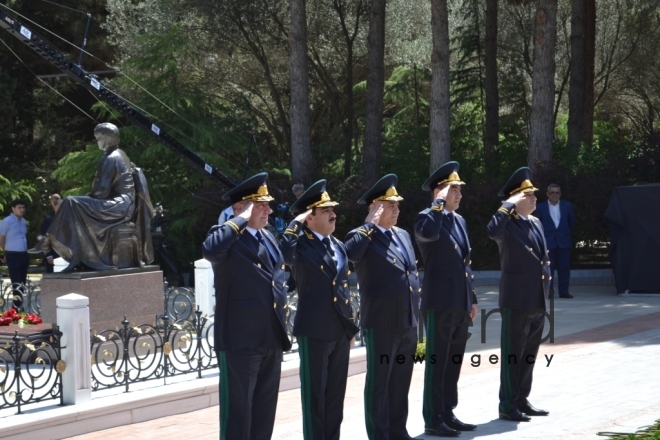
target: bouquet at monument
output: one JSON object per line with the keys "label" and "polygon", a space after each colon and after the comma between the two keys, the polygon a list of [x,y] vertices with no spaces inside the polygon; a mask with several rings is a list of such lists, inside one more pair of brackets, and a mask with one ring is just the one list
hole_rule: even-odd
{"label": "bouquet at monument", "polygon": [[19,313],[14,309],[12,308],[0,315],[0,326],[8,326],[12,324],[36,325],[42,323],[42,319],[35,314],[27,314],[23,312]]}

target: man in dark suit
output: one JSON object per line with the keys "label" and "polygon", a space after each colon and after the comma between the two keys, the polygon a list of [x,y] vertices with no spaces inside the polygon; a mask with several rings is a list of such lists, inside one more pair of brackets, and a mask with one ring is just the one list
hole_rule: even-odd
{"label": "man in dark suit", "polygon": [[[355,265],[360,295],[361,322],[367,345],[367,371],[364,395],[366,428],[369,440],[400,440],[411,439],[406,430],[408,411],[408,396],[414,364],[413,357],[416,351],[420,284],[413,246],[409,235],[406,231],[394,226],[397,222],[399,213],[399,201],[404,199],[398,195],[395,187],[398,182],[397,175],[389,174],[382,178],[358,200],[358,204],[369,204],[369,212],[363,225],[349,232],[346,238],[348,257]],[[398,363],[402,356],[404,363]]]}
{"label": "man in dark suit", "polygon": [[282,353],[290,349],[291,344],[286,334],[284,310],[287,301],[284,259],[274,238],[265,228],[271,210],[268,203],[273,200],[266,186],[267,173],[260,173],[246,180],[225,194],[222,199],[240,206],[234,218],[211,228],[203,246],[203,256],[213,264],[216,291],[215,346],[220,372],[220,440],[270,439],[273,429],[280,381]]}
{"label": "man in dark suit", "polygon": [[[535,213],[543,225],[544,234],[550,258],[552,272],[557,269],[558,275],[558,292],[560,298],[574,298],[569,292],[570,268],[572,243],[571,234],[575,224],[575,218],[571,202],[560,200],[561,194],[561,187],[556,184],[550,184],[547,189],[548,202],[537,204]],[[553,281],[550,281],[550,295],[554,294]]]}
{"label": "man in dark suit", "polygon": [[532,387],[532,373],[542,336],[551,274],[550,265],[541,222],[530,214],[536,209],[535,187],[531,183],[531,169],[524,167],[516,171],[498,194],[504,201],[489,223],[487,229],[489,237],[497,242],[500,254],[502,272],[499,289],[499,305],[502,317],[500,391],[499,418],[512,421],[529,421],[531,416],[546,416],[549,412],[535,408],[527,401]]}
{"label": "man in dark suit", "polygon": [[344,244],[332,236],[335,228],[336,216],[332,208],[338,203],[331,200],[326,190],[326,180],[320,180],[311,186],[292,204],[290,211],[296,216],[282,236],[281,247],[285,262],[291,267],[298,291],[298,304],[293,331],[299,346],[301,391],[303,411],[303,435],[306,440],[332,440],[340,438],[340,429],[343,416],[343,406],[347,380],[350,348],[358,329],[350,319],[350,291],[348,285],[348,260]]}
{"label": "man in dark suit", "polygon": [[447,437],[456,437],[463,431],[476,430],[476,425],[461,422],[452,412],[458,403],[457,385],[467,340],[468,327],[477,314],[477,299],[472,283],[473,279],[470,256],[471,250],[465,220],[455,212],[460,203],[462,182],[458,174],[459,164],[452,161],[441,166],[424,183],[423,190],[433,192],[433,202],[431,207],[420,212],[415,219],[415,237],[424,259],[424,278],[422,286],[422,311],[425,315],[427,332],[423,412],[426,434]]}

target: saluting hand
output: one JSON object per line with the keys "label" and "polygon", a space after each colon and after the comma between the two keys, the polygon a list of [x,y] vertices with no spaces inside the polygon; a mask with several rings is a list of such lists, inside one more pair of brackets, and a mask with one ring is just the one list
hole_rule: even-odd
{"label": "saluting hand", "polygon": [[245,219],[248,220],[250,219],[252,213],[253,203],[252,201],[248,201],[248,202],[243,204],[240,208],[240,212],[238,212],[237,216]]}
{"label": "saluting hand", "polygon": [[380,202],[376,202],[378,203],[373,203],[370,207],[369,213],[365,220],[365,224],[370,222],[376,225],[378,225],[382,214],[384,210],[383,204]]}
{"label": "saluting hand", "polygon": [[307,216],[311,214],[312,213],[312,209],[310,209],[296,216],[294,220],[295,220],[302,223],[306,220]]}
{"label": "saluting hand", "polygon": [[443,189],[439,191],[437,197],[436,195],[436,200],[441,199],[446,200],[448,195],[448,193],[451,188],[451,186],[450,185],[446,185]]}
{"label": "saluting hand", "polygon": [[515,204],[516,205],[523,199],[525,198],[525,194],[521,192],[519,192],[509,197],[506,201],[506,202]]}

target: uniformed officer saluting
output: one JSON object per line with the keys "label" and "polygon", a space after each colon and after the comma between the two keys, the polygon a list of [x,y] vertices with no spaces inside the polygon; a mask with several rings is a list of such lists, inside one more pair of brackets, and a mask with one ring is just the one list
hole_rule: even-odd
{"label": "uniformed officer saluting", "polygon": [[270,439],[273,429],[280,381],[282,353],[292,347],[286,333],[284,310],[287,301],[286,288],[286,275],[283,257],[273,236],[265,229],[271,210],[268,203],[273,200],[266,186],[267,173],[260,173],[246,180],[224,195],[223,199],[238,207],[234,218],[211,229],[203,245],[203,256],[213,264],[216,295],[215,330],[215,346],[220,372],[220,439]]}
{"label": "uniformed officer saluting", "polygon": [[447,437],[459,436],[460,431],[473,431],[477,425],[463,423],[454,415],[453,410],[458,404],[457,385],[467,340],[468,327],[477,314],[477,298],[472,284],[471,251],[465,220],[455,212],[460,203],[462,182],[458,176],[459,164],[452,161],[441,166],[424,183],[423,190],[432,192],[434,200],[431,207],[419,213],[415,220],[415,237],[424,259],[424,278],[422,288],[422,310],[425,315],[427,332],[423,411],[426,434]]}
{"label": "uniformed officer saluting", "polygon": [[[361,322],[367,344],[367,373],[364,395],[366,428],[369,439],[402,440],[411,438],[406,431],[408,412],[408,396],[414,363],[413,356],[416,350],[420,285],[413,246],[409,235],[406,231],[393,226],[397,223],[399,212],[399,202],[404,199],[396,192],[397,175],[389,174],[380,179],[357,203],[369,205],[369,212],[363,225],[349,232],[346,238],[348,257],[355,265],[360,294]],[[406,360],[402,364],[396,359],[401,356]]]}
{"label": "uniformed officer saluting", "polygon": [[299,345],[301,390],[303,413],[303,433],[306,440],[324,440],[339,439],[347,377],[351,341],[358,329],[350,320],[348,277],[348,261],[344,244],[332,236],[335,229],[336,215],[332,208],[339,203],[331,200],[326,190],[326,180],[320,180],[311,186],[295,201],[290,210],[296,217],[282,236],[281,247],[286,263],[291,267],[298,291],[298,305],[293,331]]}
{"label": "uniformed officer saluting", "polygon": [[549,412],[534,408],[527,399],[531,391],[533,368],[542,336],[551,275],[550,264],[541,222],[530,214],[536,209],[535,187],[531,183],[531,169],[524,167],[516,171],[498,194],[504,201],[487,226],[489,237],[497,242],[500,254],[502,274],[499,289],[499,305],[502,315],[500,392],[499,417],[504,420],[519,421],[530,421],[529,416],[546,416]]}

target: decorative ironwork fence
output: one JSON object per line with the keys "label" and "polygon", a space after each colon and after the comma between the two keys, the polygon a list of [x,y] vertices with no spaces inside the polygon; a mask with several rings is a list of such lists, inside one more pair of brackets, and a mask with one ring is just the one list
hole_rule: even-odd
{"label": "decorative ironwork fence", "polygon": [[19,312],[24,312],[30,314],[34,313],[35,314],[40,315],[40,297],[41,291],[39,283],[33,283],[29,278],[25,284],[19,283],[6,283],[0,280],[0,312],[4,312],[13,307],[14,299],[18,295],[22,296],[22,303]]}
{"label": "decorative ironwork fence", "polygon": [[61,358],[61,349],[60,342],[62,333],[58,330],[28,337],[19,336],[17,330],[11,339],[3,342],[0,351],[0,409],[16,407],[20,415],[22,411],[22,406],[46,400],[59,399],[63,406],[62,383],[62,374],[67,366]]}
{"label": "decorative ironwork fence", "polygon": [[92,391],[124,386],[127,393],[131,384],[152,380],[162,379],[165,384],[168,377],[193,373],[197,373],[197,377],[201,377],[203,371],[217,368],[213,342],[213,317],[203,317],[201,311],[197,309],[190,320],[171,321],[168,312],[161,317],[162,324],[141,324],[133,327],[125,317],[120,326],[113,330],[105,330],[91,337]]}
{"label": "decorative ironwork fence", "polygon": [[167,281],[164,281],[164,307],[170,320],[176,321],[183,320],[191,320],[195,312],[195,307],[196,303],[195,298],[195,292],[193,288],[179,287],[172,287],[168,285]]}

